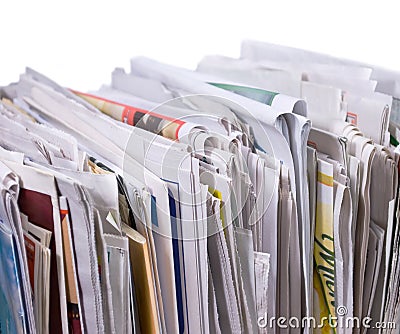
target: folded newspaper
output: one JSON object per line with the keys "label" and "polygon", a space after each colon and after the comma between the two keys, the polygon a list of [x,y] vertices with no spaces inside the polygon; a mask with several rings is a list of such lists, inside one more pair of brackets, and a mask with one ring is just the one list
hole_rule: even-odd
{"label": "folded newspaper", "polygon": [[400,203],[398,193],[400,149],[400,92],[395,89],[400,83],[400,74],[374,66],[291,48],[253,41],[243,41],[240,60],[214,55],[203,58],[195,71],[175,67],[142,57],[132,59],[130,72],[117,67],[111,75],[111,83],[91,92],[82,92],[61,85],[29,67],[19,80],[0,89],[0,333],[392,333],[400,333]]}

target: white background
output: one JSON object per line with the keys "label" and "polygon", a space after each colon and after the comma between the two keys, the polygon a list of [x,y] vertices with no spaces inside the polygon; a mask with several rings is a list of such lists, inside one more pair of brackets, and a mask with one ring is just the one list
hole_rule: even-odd
{"label": "white background", "polygon": [[159,1],[146,0],[140,1],[91,1],[83,0],[55,1],[28,1],[4,0],[0,2],[1,16],[0,20],[1,36],[0,85],[4,85],[16,80],[27,65],[42,72],[63,85],[80,90],[94,89],[109,81],[110,73],[116,66],[129,68],[129,59],[136,55],[145,55],[171,64],[194,68],[204,54],[222,54],[239,57],[241,39],[247,38],[303,48],[380,65],[400,71],[400,4],[396,5],[396,1],[315,1],[303,0],[299,1],[267,0],[260,1],[248,0],[242,2],[221,0],[179,1],[175,0]]}

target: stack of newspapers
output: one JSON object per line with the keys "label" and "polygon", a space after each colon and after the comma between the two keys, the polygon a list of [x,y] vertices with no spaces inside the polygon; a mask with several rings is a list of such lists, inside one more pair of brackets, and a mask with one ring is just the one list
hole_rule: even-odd
{"label": "stack of newspapers", "polygon": [[195,71],[170,66],[142,57],[132,59],[130,72],[117,68],[113,71],[110,84],[101,86],[97,91],[84,92],[64,87],[28,67],[17,82],[0,89],[0,333],[310,333],[400,333],[400,207],[398,193],[400,146],[400,74],[373,66],[296,49],[251,41],[243,41],[240,60],[214,55],[203,58]]}

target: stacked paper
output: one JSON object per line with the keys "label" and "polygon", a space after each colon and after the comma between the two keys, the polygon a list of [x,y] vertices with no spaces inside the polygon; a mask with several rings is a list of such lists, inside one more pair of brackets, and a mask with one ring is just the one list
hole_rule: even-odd
{"label": "stacked paper", "polygon": [[0,333],[398,333],[400,312],[400,275],[398,175],[400,128],[397,119],[399,93],[388,84],[400,80],[398,74],[367,65],[267,43],[244,41],[240,60],[211,55],[202,59],[196,71],[173,67],[147,58],[132,58],[130,72],[116,67],[111,76],[111,83],[91,92],[81,92],[63,87],[29,67],[18,82],[2,88],[0,107],[0,185],[1,189],[0,222]]}

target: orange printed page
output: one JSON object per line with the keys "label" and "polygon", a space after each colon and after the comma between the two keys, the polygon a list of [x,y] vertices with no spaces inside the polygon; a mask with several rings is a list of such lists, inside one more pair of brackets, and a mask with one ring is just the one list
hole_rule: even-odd
{"label": "orange printed page", "polygon": [[178,134],[180,129],[186,122],[146,110],[123,104],[90,94],[73,91],[73,93],[84,99],[105,114],[116,120],[123,122],[130,125],[144,129],[151,132],[173,140],[178,140]]}

